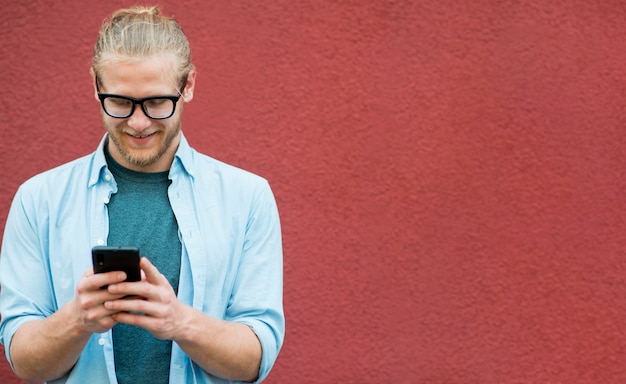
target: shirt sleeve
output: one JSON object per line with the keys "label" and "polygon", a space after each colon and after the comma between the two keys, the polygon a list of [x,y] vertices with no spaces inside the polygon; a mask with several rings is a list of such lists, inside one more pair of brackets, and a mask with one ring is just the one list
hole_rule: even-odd
{"label": "shirt sleeve", "polygon": [[43,255],[43,245],[46,239],[41,237],[38,231],[38,221],[35,213],[37,209],[25,188],[21,187],[16,194],[11,206],[5,227],[0,258],[0,313],[1,317],[0,328],[0,342],[5,345],[5,350],[8,362],[12,365],[10,354],[10,344],[15,333],[25,322],[46,317],[54,313],[54,300],[51,293],[49,277]]}
{"label": "shirt sleeve", "polygon": [[277,206],[272,192],[268,184],[265,180],[257,190],[251,206],[248,218],[243,245],[242,257],[239,264],[233,291],[226,314],[226,320],[241,322],[250,326],[260,340],[263,352],[258,382],[263,380],[269,373],[277,357],[284,338],[285,324],[282,299],[283,295],[283,261],[281,231]]}

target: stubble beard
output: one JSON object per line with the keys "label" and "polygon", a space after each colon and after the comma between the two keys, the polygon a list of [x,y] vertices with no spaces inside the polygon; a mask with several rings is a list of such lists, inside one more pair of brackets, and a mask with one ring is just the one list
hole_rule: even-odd
{"label": "stubble beard", "polygon": [[108,132],[108,136],[110,140],[114,145],[124,160],[134,167],[142,168],[151,166],[158,162],[162,157],[170,148],[172,144],[179,134],[181,129],[180,120],[168,129],[164,129],[157,132],[156,135],[160,135],[161,139],[157,148],[152,149],[148,151],[135,150],[131,150],[124,143],[121,137],[125,135],[124,130],[114,126],[105,125]]}

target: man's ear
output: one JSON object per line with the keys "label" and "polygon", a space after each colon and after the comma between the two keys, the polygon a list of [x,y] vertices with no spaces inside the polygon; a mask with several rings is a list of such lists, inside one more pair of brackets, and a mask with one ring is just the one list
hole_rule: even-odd
{"label": "man's ear", "polygon": [[184,89],[182,95],[185,102],[190,102],[193,98],[193,94],[195,86],[196,76],[197,73],[195,69],[192,69],[189,73],[187,77],[187,81]]}
{"label": "man's ear", "polygon": [[91,67],[89,71],[92,78],[92,83],[94,90],[94,98],[97,100],[95,101],[99,101],[97,88],[96,85],[96,75],[93,69],[93,67]]}

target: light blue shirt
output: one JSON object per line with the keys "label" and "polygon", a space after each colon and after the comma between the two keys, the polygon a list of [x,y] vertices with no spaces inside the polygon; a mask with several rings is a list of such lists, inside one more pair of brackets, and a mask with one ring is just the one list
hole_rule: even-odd
{"label": "light blue shirt", "polygon": [[[179,228],[179,236],[183,245],[178,299],[209,316],[249,325],[259,338],[263,351],[259,382],[267,376],[276,359],[284,338],[284,317],[282,305],[282,249],[280,225],[275,199],[266,179],[215,160],[192,149],[181,132],[181,141],[169,173],[172,182],[168,194]],[[11,364],[10,345],[13,335],[26,322],[47,317],[75,297],[76,285],[86,270],[91,267],[91,247],[105,244],[108,236],[107,204],[112,193],[117,191],[116,183],[105,161],[103,146],[107,139],[105,135],[96,152],[31,178],[20,187],[13,201],[6,224],[0,257],[0,340],[5,346],[7,359]],[[100,334],[93,334],[74,368],[64,377],[53,383],[116,383],[111,331]],[[209,375],[190,359],[174,341],[171,360],[170,383],[223,383],[230,382]]]}

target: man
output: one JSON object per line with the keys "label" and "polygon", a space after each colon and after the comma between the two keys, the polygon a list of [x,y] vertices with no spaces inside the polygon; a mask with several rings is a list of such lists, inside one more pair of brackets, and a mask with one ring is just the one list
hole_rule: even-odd
{"label": "man", "polygon": [[[274,363],[284,339],[284,317],[282,307],[282,250],[279,220],[273,195],[266,180],[203,155],[191,149],[180,129],[184,103],[193,99],[196,75],[186,37],[175,20],[162,16],[156,7],[117,10],[102,27],[95,49],[92,68],[95,96],[99,103],[106,132],[96,152],[32,178],[18,189],[7,220],[0,259],[0,336],[8,359],[16,374],[25,380],[70,383],[209,383],[264,380]],[[142,251],[140,282],[125,282],[125,272],[92,273],[91,248],[98,245],[135,246]]]}

